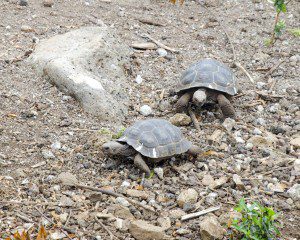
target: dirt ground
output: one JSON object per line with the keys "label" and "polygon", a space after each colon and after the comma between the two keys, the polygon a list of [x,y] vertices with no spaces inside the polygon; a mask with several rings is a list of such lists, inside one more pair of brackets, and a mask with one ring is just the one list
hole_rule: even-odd
{"label": "dirt ground", "polygon": [[[180,208],[176,205],[176,198],[184,189],[192,188],[201,194],[197,203],[184,209],[185,214],[220,205],[221,209],[214,213],[221,221],[242,196],[250,202],[254,200],[272,207],[279,212],[283,235],[281,239],[299,239],[300,206],[299,201],[291,198],[287,191],[300,180],[294,165],[300,151],[289,142],[299,136],[300,122],[299,40],[287,32],[271,47],[266,47],[263,42],[269,38],[274,19],[274,8],[268,1],[228,1],[206,0],[208,11],[195,1],[187,1],[181,6],[174,5],[167,1],[147,1],[57,0],[51,8],[43,6],[42,1],[30,0],[28,6],[20,6],[16,0],[1,0],[0,5],[0,202],[0,238],[3,239],[17,230],[32,228],[35,234],[40,222],[44,223],[49,234],[62,234],[61,225],[75,230],[69,237],[75,239],[109,239],[109,235],[94,218],[96,213],[108,213],[119,204],[114,197],[94,194],[90,191],[67,187],[57,183],[58,174],[69,171],[83,184],[126,193],[126,188],[139,189],[141,174],[130,161],[123,159],[110,159],[102,155],[100,145],[110,137],[104,133],[103,128],[115,133],[122,127],[127,127],[138,119],[146,118],[139,113],[140,106],[147,104],[153,108],[153,116],[169,120],[175,113],[172,107],[176,98],[173,89],[181,74],[190,64],[204,57],[212,57],[222,61],[232,68],[237,77],[240,93],[232,99],[238,118],[233,129],[227,132],[222,127],[223,119],[216,105],[209,105],[195,111],[202,131],[198,132],[192,124],[181,128],[184,135],[196,145],[203,147],[203,151],[214,150],[219,154],[191,160],[186,156],[176,157],[176,161],[165,161],[157,165],[165,171],[162,181],[155,175],[144,182],[145,199],[129,197],[153,206],[158,211],[171,218],[172,224],[166,233],[176,239],[200,239],[199,224],[205,216],[184,222],[174,219],[168,215],[169,211]],[[95,25],[100,18],[129,46],[134,42],[145,42],[142,34],[147,33],[166,45],[180,50],[179,54],[168,52],[167,57],[160,57],[155,50],[139,51],[131,49],[130,62],[132,72],[128,72],[128,81],[132,88],[130,92],[130,111],[121,127],[100,121],[84,112],[74,99],[65,95],[45,80],[37,75],[26,62],[26,57],[37,41],[81,27]],[[289,28],[299,28],[300,5],[298,0],[289,2],[287,13],[282,16]],[[142,219],[158,226],[157,217],[138,206],[129,206],[130,211],[136,219]],[[256,82],[252,84],[246,75],[233,65],[233,57],[230,44],[219,22],[226,28],[236,52],[237,61],[247,70]],[[118,239],[134,239],[127,229],[116,229],[115,220],[102,221]],[[211,189],[203,183],[203,175],[211,175],[215,180],[226,176],[228,180],[217,189]],[[233,174],[239,175],[245,187],[240,191],[231,179]],[[224,136],[212,143],[208,139],[219,128]],[[267,78],[262,77],[275,65],[283,61]],[[157,26],[143,23],[145,18],[161,24]],[[261,135],[261,139],[249,145],[249,138]],[[144,79],[140,85],[135,80],[137,73]],[[213,200],[207,198],[213,192],[218,194]],[[61,203],[66,197],[72,202],[67,204]],[[67,224],[63,218],[67,214]]]}

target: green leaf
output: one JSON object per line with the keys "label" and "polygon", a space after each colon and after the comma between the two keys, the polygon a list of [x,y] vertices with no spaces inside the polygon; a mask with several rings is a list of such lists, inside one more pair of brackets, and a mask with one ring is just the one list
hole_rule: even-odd
{"label": "green leaf", "polygon": [[127,128],[123,127],[118,131],[118,133],[112,135],[112,138],[115,139],[119,139],[123,134],[126,129]]}
{"label": "green leaf", "polygon": [[288,29],[287,31],[296,37],[300,37],[300,29],[299,28],[295,28],[293,29]]}

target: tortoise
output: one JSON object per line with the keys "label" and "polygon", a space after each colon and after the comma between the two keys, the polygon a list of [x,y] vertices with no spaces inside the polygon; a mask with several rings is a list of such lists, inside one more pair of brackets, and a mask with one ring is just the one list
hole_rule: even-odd
{"label": "tortoise", "polygon": [[232,71],[224,64],[214,59],[207,58],[199,61],[190,66],[183,74],[176,88],[176,92],[182,95],[175,104],[175,108],[180,109],[187,106],[191,100],[196,106],[201,107],[207,100],[211,100],[218,103],[224,116],[234,118],[235,116],[235,111],[228,98],[233,95],[237,94],[236,80],[234,75]]}
{"label": "tortoise", "polygon": [[200,147],[194,146],[191,142],[184,138],[180,129],[166,120],[160,119],[149,119],[145,120],[141,120],[136,122],[130,127],[125,130],[120,138],[115,141],[106,142],[102,146],[103,154],[110,156],[120,156],[133,157],[135,166],[136,166],[148,176],[150,175],[150,170],[147,164],[149,162],[158,162],[162,160],[179,154],[186,153],[193,156],[197,156],[200,152]]}

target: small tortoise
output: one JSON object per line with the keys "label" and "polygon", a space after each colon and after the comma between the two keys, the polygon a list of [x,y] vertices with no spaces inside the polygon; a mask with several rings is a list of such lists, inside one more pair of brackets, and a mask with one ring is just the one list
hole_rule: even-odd
{"label": "small tortoise", "polygon": [[137,121],[134,125],[126,129],[123,134],[118,140],[105,143],[102,147],[104,154],[111,155],[133,157],[135,165],[149,176],[150,170],[142,156],[147,157],[148,161],[157,162],[163,159],[171,157],[178,154],[187,153],[193,156],[195,156],[200,153],[200,148],[196,146],[192,145],[192,143],[184,138],[179,128],[165,120],[159,119],[150,119],[146,120]]}
{"label": "small tortoise", "polygon": [[216,60],[207,58],[200,61],[190,66],[183,74],[175,91],[183,94],[179,99],[175,105],[177,109],[187,106],[191,99],[195,105],[201,107],[205,103],[207,99],[211,100],[218,103],[225,117],[235,117],[235,112],[233,107],[227,97],[231,95],[235,95],[237,93],[236,82],[235,77],[232,71],[226,66],[222,63]]}

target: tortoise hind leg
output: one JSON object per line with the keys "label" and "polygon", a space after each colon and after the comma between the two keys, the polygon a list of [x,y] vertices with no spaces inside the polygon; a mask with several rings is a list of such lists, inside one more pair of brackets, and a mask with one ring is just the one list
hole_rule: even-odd
{"label": "tortoise hind leg", "polygon": [[180,109],[187,106],[192,97],[192,93],[190,92],[188,92],[184,94],[180,97],[175,105],[176,110],[177,109]]}
{"label": "tortoise hind leg", "polygon": [[145,172],[147,177],[150,176],[150,170],[148,166],[143,159],[141,155],[142,154],[137,153],[139,154],[135,155],[134,160],[134,165],[140,169],[141,171]]}
{"label": "tortoise hind leg", "polygon": [[220,107],[225,118],[229,117],[231,118],[235,118],[235,112],[234,108],[230,102],[223,94],[219,94],[217,97],[217,100]]}

